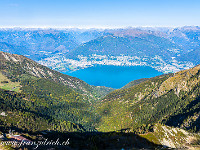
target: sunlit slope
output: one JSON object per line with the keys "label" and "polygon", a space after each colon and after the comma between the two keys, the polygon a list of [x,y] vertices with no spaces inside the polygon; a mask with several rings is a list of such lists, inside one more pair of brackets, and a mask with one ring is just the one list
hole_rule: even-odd
{"label": "sunlit slope", "polygon": [[97,124],[99,131],[113,131],[126,129],[134,132],[143,133],[150,130],[153,125],[158,122],[162,122],[171,125],[179,127],[196,132],[198,132],[200,128],[199,125],[199,121],[200,90],[199,86],[200,78],[200,65],[196,66],[196,67],[186,70],[178,72],[174,74],[170,74],[156,77],[149,79],[133,86],[125,89],[116,90],[107,95],[97,106],[97,110],[102,116],[101,121]]}

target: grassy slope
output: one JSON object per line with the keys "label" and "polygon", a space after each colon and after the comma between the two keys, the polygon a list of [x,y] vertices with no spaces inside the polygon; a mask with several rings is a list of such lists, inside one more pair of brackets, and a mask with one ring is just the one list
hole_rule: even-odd
{"label": "grassy slope", "polygon": [[[198,113],[199,99],[199,82],[200,66],[197,66],[191,69],[179,72],[173,75],[172,74],[168,75],[155,77],[129,88],[125,89],[116,90],[107,95],[97,106],[98,111],[102,117],[98,125],[98,129],[101,131],[114,131],[124,129],[128,129],[142,133],[148,131],[153,124],[163,120],[165,122],[169,121],[170,116],[184,114],[183,110],[186,109],[190,112],[187,114],[182,122],[178,122],[180,127],[196,132],[199,131],[199,124],[198,126],[199,119],[189,119],[192,118],[198,118],[200,114]],[[172,122],[176,120],[172,119],[170,121]],[[187,126],[184,124],[187,123]]]}
{"label": "grassy slope", "polygon": [[20,86],[21,88],[20,83],[21,82],[14,82],[16,81],[13,82],[5,76],[0,72],[0,88],[2,89],[18,92],[20,92]]}

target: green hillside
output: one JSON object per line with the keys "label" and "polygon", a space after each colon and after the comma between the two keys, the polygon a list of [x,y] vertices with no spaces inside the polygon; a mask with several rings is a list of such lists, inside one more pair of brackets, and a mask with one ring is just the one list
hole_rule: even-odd
{"label": "green hillside", "polygon": [[[94,113],[90,106],[94,100],[98,100],[97,94],[93,95],[94,92],[96,92],[96,87],[91,86],[84,82],[76,78],[64,75],[40,65],[33,61],[22,56],[18,55],[13,55],[6,53],[0,52],[0,62],[1,88],[6,90],[15,91],[13,95],[18,95],[19,107],[13,108],[16,104],[11,100],[8,104],[12,105],[12,108],[16,110],[21,110],[21,107],[29,112],[36,113],[40,116],[48,116],[53,119],[61,121],[71,122],[77,124],[81,124],[85,126],[85,130],[94,130],[93,123],[95,118]],[[5,91],[3,92],[2,97],[2,101],[8,100],[3,95]],[[104,94],[110,91],[105,91],[100,94]],[[17,120],[14,123],[16,126]],[[35,129],[30,129],[31,130],[37,130]],[[32,122],[34,125],[35,126],[34,122]]]}
{"label": "green hillside", "polygon": [[97,100],[103,96],[104,96],[113,90],[113,89],[105,87],[101,87],[102,91],[105,91],[100,94],[99,93],[99,87],[92,86],[81,80],[77,78],[62,74],[58,72],[41,65],[32,60],[20,55],[11,54],[2,52],[0,52],[0,70],[2,74],[11,79],[14,81],[15,80],[17,81],[25,75],[32,76],[39,78],[47,79],[53,81],[57,83],[65,86],[79,93],[92,100]]}
{"label": "green hillside", "polygon": [[0,112],[1,112],[0,119],[1,125],[0,123],[1,132],[3,131],[5,132],[11,129],[18,131],[29,132],[33,132],[47,130],[47,129],[51,130],[66,131],[70,131],[68,132],[83,130],[84,132],[84,129],[78,126],[80,125],[76,124],[73,124],[72,122],[54,118],[50,116],[39,110],[43,108],[44,112],[45,111],[43,106],[38,106],[33,102],[32,102],[25,98],[25,95],[0,89],[0,103],[1,101]]}
{"label": "green hillside", "polygon": [[195,132],[199,132],[199,104],[199,86],[200,82],[199,78],[200,74],[200,66],[197,66],[191,69],[171,74],[155,77],[142,82],[131,87],[114,91],[107,95],[96,107],[101,116],[101,122],[97,125],[97,129],[101,131],[108,131],[127,130],[132,131],[138,133],[144,133],[150,131],[154,124],[158,122],[161,122],[165,124],[179,127]]}

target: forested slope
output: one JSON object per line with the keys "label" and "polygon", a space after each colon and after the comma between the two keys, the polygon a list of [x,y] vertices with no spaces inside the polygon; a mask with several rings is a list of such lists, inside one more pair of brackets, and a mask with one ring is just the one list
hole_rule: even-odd
{"label": "forested slope", "polygon": [[101,122],[97,125],[99,130],[104,131],[108,131],[128,129],[128,130],[139,133],[143,133],[151,130],[151,129],[155,123],[160,122],[169,125],[178,127],[195,132],[199,132],[199,118],[200,114],[199,107],[200,103],[199,99],[200,93],[200,65],[190,69],[178,72],[174,74],[169,74],[152,78],[136,84],[131,87],[123,89],[116,90],[107,95],[97,106],[97,111],[102,115]]}

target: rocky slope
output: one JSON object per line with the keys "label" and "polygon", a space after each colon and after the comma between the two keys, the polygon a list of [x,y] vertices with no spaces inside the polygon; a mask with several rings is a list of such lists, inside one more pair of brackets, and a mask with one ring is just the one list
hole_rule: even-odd
{"label": "rocky slope", "polygon": [[200,139],[200,134],[191,133],[179,128],[174,128],[169,126],[158,124],[157,123],[154,127],[153,132],[150,132],[145,134],[141,134],[141,136],[156,144],[161,145],[162,145],[167,148],[171,148],[186,149],[200,149],[199,143]]}

